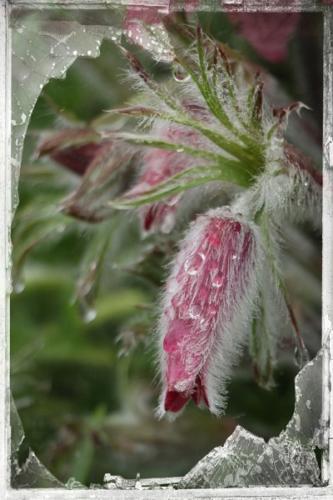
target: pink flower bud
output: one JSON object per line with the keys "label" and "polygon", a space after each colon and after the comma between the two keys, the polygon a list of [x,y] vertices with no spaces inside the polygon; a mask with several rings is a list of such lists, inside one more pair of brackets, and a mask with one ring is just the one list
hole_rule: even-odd
{"label": "pink flower bud", "polygon": [[[167,180],[174,175],[186,169],[198,164],[198,159],[194,159],[185,154],[180,151],[171,151],[153,148],[146,151],[143,157],[143,168],[136,184],[132,190],[127,193],[129,197],[143,194],[148,190],[160,183]],[[179,194],[162,201],[147,205],[141,208],[139,212],[143,230],[148,231],[160,230],[162,232],[168,233],[174,226],[178,203],[183,195]],[[166,141],[188,145],[193,147],[201,145],[203,140],[199,133],[187,128],[171,124],[157,123],[153,130],[154,135]]]}
{"label": "pink flower bud", "polygon": [[113,146],[112,142],[109,140],[100,141],[99,135],[94,130],[87,128],[74,128],[70,129],[64,129],[56,132],[44,140],[40,145],[38,149],[38,153],[39,157],[48,155],[56,162],[60,165],[77,174],[83,176],[89,167],[97,163],[103,158],[109,156]]}
{"label": "pink flower bud", "polygon": [[219,414],[223,408],[225,390],[224,386],[246,336],[257,295],[256,274],[261,252],[256,226],[235,215],[227,207],[211,210],[194,221],[180,248],[167,283],[160,326],[161,336],[161,364],[163,391],[159,413],[178,412],[192,398],[197,405],[206,404],[213,413]]}

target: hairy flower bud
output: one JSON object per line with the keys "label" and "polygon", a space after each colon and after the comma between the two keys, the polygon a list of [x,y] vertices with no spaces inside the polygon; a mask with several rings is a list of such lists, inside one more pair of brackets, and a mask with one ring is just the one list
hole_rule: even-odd
{"label": "hairy flower bud", "polygon": [[109,156],[113,147],[112,141],[108,140],[101,141],[97,132],[88,128],[74,128],[70,129],[65,129],[58,131],[45,139],[40,145],[38,149],[38,156],[44,156],[49,155],[55,162],[82,177],[86,172],[88,168],[97,163],[103,158]]}
{"label": "hairy flower bud", "polygon": [[196,404],[205,403],[213,413],[218,414],[223,410],[226,380],[245,340],[257,295],[256,275],[260,261],[261,248],[256,226],[231,212],[227,207],[211,210],[194,221],[180,248],[167,283],[160,326],[161,338],[161,364],[163,391],[159,413],[178,412],[192,398]]}
{"label": "hairy flower bud", "polygon": [[[171,151],[153,148],[146,151],[143,157],[143,167],[136,185],[127,193],[129,197],[134,195],[143,194],[148,190],[160,183],[167,180],[174,175],[197,164],[198,160],[188,156],[181,151]],[[150,204],[143,207],[139,210],[143,231],[151,231],[158,230],[165,233],[170,232],[174,225],[176,212],[179,200],[183,195],[179,194],[165,200]],[[160,123],[156,123],[152,132],[158,136],[158,137],[167,141],[188,145],[194,147],[199,145],[203,140],[200,134],[188,128],[175,125]]]}

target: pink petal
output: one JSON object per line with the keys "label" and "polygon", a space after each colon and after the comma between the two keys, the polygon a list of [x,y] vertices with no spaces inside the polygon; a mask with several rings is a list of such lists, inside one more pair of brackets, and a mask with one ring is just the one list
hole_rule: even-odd
{"label": "pink petal", "polygon": [[55,151],[51,154],[52,159],[61,165],[74,172],[79,175],[83,175],[92,162],[100,153],[103,149],[103,145],[100,143],[89,143],[79,146],[73,146],[62,149]]}
{"label": "pink petal", "polygon": [[[145,193],[146,191],[160,183],[167,180],[174,175],[198,163],[198,161],[181,152],[163,150],[155,148],[146,151],[142,161],[143,167],[136,184],[126,195],[129,198]],[[180,194],[150,205],[147,205],[139,209],[142,228],[145,232],[150,231],[160,231],[166,233],[171,231],[175,223],[177,208],[182,195]],[[171,142],[179,144],[189,145],[193,147],[198,146],[202,143],[201,135],[187,128],[171,124],[163,124],[158,124],[153,127],[153,134],[162,139]],[[202,110],[196,109],[193,113],[200,113],[202,117]]]}
{"label": "pink petal", "polygon": [[225,328],[232,322],[239,303],[243,298],[250,274],[253,269],[256,243],[251,227],[223,209],[217,209],[199,217],[193,224],[181,247],[172,272],[167,283],[162,323],[162,348],[164,352],[163,381],[167,388],[167,392],[177,392],[188,398],[192,397],[197,404],[202,401],[211,407],[206,385],[206,374],[215,355],[217,337],[223,336]]}
{"label": "pink petal", "polygon": [[99,156],[112,149],[112,145],[111,141],[107,141],[99,142],[97,133],[93,130],[86,128],[68,128],[57,131],[48,137],[39,145],[38,152],[39,157],[48,155],[59,164],[79,175],[83,175],[87,169]]}
{"label": "pink petal", "polygon": [[184,395],[184,394],[174,391],[168,391],[165,398],[165,411],[176,412],[180,411],[185,405],[188,401],[189,397]]}

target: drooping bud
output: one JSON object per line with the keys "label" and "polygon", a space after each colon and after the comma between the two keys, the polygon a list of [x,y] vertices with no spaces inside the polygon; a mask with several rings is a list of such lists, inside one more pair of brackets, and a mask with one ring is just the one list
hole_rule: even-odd
{"label": "drooping bud", "polygon": [[159,412],[160,416],[167,412],[177,413],[192,398],[196,404],[206,403],[212,413],[219,414],[223,410],[226,382],[230,376],[231,368],[236,361],[242,346],[247,340],[247,334],[257,295],[256,275],[261,259],[261,247],[256,226],[231,212],[228,208],[220,208],[209,211],[195,220],[180,247],[180,251],[175,260],[171,274],[167,281],[160,328],[161,369],[163,390]]}
{"label": "drooping bud", "polygon": [[59,131],[48,137],[42,142],[38,149],[38,156],[50,156],[56,162],[74,173],[82,176],[93,163],[100,161],[101,157],[109,154],[113,146],[111,140],[105,140],[101,141],[97,132],[91,129],[74,128],[72,129],[66,129]]}

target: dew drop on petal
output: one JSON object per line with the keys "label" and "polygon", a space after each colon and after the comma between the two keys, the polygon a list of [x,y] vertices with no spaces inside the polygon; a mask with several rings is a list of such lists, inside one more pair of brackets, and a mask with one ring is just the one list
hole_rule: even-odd
{"label": "dew drop on petal", "polygon": [[202,253],[195,253],[185,261],[184,268],[187,273],[192,276],[197,274],[206,258],[204,254]]}
{"label": "dew drop on petal", "polygon": [[221,275],[217,275],[212,281],[212,287],[217,288],[221,288],[223,284],[223,277]]}
{"label": "dew drop on petal", "polygon": [[173,73],[173,77],[176,82],[185,82],[189,80],[190,78],[190,77],[189,73],[185,72],[181,66],[178,66],[174,68]]}
{"label": "dew drop on petal", "polygon": [[194,304],[190,306],[189,311],[189,315],[191,319],[195,319],[199,317],[201,313],[201,309],[199,305]]}

